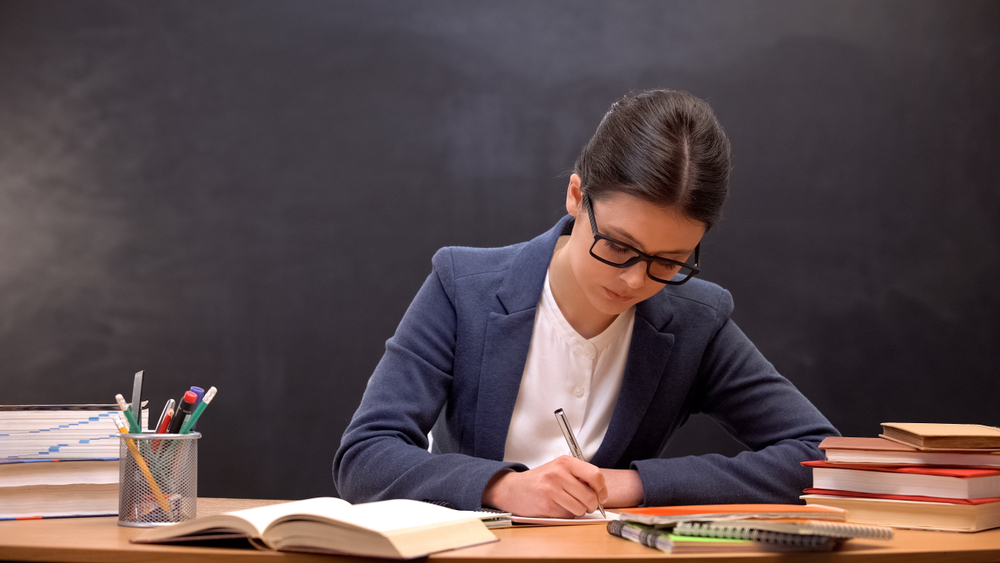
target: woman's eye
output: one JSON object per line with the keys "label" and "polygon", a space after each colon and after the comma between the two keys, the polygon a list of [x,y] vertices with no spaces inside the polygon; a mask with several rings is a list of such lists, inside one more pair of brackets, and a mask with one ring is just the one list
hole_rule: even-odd
{"label": "woman's eye", "polygon": [[618,254],[626,255],[630,253],[630,249],[621,245],[605,240],[605,245],[609,250]]}
{"label": "woman's eye", "polygon": [[674,263],[668,262],[657,261],[656,263],[659,269],[670,272],[675,272],[679,270],[680,266]]}

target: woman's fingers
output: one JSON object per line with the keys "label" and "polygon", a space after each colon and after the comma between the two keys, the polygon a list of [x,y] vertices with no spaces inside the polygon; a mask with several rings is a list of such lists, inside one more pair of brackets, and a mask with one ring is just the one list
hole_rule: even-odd
{"label": "woman's fingers", "polygon": [[607,499],[607,489],[602,471],[590,464],[568,456],[562,456],[553,461],[523,473],[505,473],[493,478],[483,496],[487,504],[524,516],[563,517],[581,516],[597,509],[599,500]]}
{"label": "woman's fingers", "polygon": [[559,505],[575,516],[580,516],[596,510],[602,494],[606,497],[607,493],[602,472],[592,465],[569,456],[563,456],[539,468],[551,466],[547,474],[553,481],[553,486],[564,493],[554,498]]}

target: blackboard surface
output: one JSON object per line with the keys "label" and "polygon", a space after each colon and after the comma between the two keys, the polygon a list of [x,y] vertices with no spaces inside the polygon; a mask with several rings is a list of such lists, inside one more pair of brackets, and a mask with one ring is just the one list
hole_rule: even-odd
{"label": "blackboard surface", "polygon": [[[702,247],[703,276],[732,290],[737,306],[734,318],[772,362],[847,435],[875,436],[882,421],[1000,423],[1000,140],[1000,4],[994,2],[734,1],[708,2],[277,2],[208,0],[196,2],[0,2],[0,403],[105,402],[131,393],[132,373],[143,368],[153,410],[191,385],[217,386],[220,394],[201,421],[200,495],[294,499],[335,493],[329,471],[334,452],[385,343],[429,269],[432,252],[443,245],[504,245],[533,237],[561,217],[567,171],[611,101],[628,91],[660,86],[686,90],[711,101],[735,148],[732,194],[724,219]],[[741,450],[705,416],[695,416],[671,446],[672,455]]]}

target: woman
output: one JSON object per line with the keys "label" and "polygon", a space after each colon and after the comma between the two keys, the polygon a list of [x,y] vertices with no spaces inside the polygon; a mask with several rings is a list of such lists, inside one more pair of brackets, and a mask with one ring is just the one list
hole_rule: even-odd
{"label": "woman", "polygon": [[[819,458],[818,441],[838,432],[755,348],[729,318],[734,305],[728,291],[697,278],[700,239],[718,218],[728,190],[729,142],[707,103],[682,92],[657,90],[624,97],[613,105],[579,158],[566,192],[567,216],[541,236],[522,244],[496,249],[443,248],[432,258],[433,270],[389,341],[334,460],[334,480],[341,495],[352,503],[399,497],[425,500],[468,510],[490,506],[522,515],[564,517],[593,512],[601,501],[607,507],[734,502],[795,502],[810,478],[801,461]],[[751,450],[730,458],[715,454],[668,459],[660,458],[673,432],[696,412],[707,413]],[[571,458],[552,412],[563,407],[589,461]],[[428,434],[433,427],[433,448],[428,452]]]}

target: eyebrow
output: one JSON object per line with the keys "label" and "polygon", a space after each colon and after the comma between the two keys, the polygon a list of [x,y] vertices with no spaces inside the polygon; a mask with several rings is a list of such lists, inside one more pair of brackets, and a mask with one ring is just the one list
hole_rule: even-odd
{"label": "eyebrow", "polygon": [[635,237],[630,234],[627,230],[619,228],[612,228],[611,230],[618,236],[624,237],[628,241],[621,241],[625,242],[648,255],[671,259],[670,255],[681,257],[689,255],[693,253],[693,250],[685,250],[663,251],[651,254],[645,250]]}

